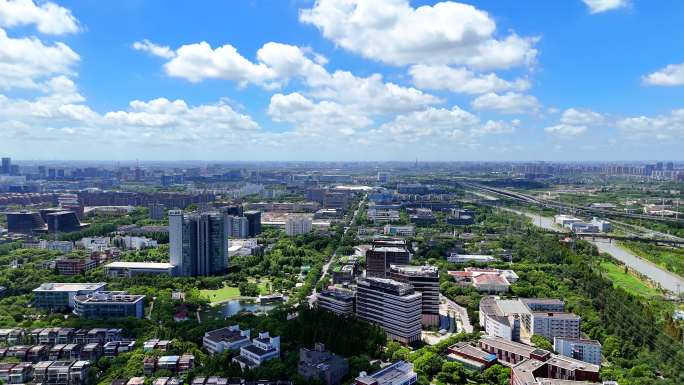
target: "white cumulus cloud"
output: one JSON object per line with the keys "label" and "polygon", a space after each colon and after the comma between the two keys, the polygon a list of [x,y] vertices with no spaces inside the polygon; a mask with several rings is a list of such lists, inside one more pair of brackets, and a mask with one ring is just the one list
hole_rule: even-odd
{"label": "white cumulus cloud", "polygon": [[644,84],[656,86],[677,86],[684,85],[684,63],[679,64],[671,64],[655,72],[644,76],[642,80]]}
{"label": "white cumulus cloud", "polygon": [[412,66],[409,70],[414,85],[419,88],[423,89],[448,90],[456,93],[477,94],[506,91],[523,91],[529,89],[531,85],[528,79],[521,78],[513,81],[509,81],[499,78],[495,73],[483,74],[477,74],[465,68],[461,67],[456,68],[445,65],[426,65],[420,64]]}
{"label": "white cumulus cloud", "polygon": [[570,108],[563,111],[560,121],[562,124],[573,125],[591,125],[598,124],[604,122],[605,118],[602,114],[586,109],[580,109]]}
{"label": "white cumulus cloud", "polygon": [[626,7],[628,4],[628,0],[583,0],[583,1],[589,9],[590,13],[594,14],[608,11],[620,8]]}
{"label": "white cumulus cloud", "polygon": [[371,59],[394,65],[425,63],[434,64],[457,64],[481,69],[504,68],[532,64],[538,53],[534,46],[538,38],[517,36],[514,32],[502,38],[495,37],[496,23],[487,13],[471,5],[450,1],[441,2],[431,6],[412,7],[407,0],[318,0],[312,8],[300,10],[300,21],[317,27],[327,39],[350,51]]}
{"label": "white cumulus cloud", "polygon": [[242,85],[250,83],[259,84],[264,84],[271,80],[275,77],[275,73],[263,63],[253,63],[239,54],[234,46],[227,44],[213,49],[206,41],[192,44],[183,45],[175,51],[175,55],[164,66],[167,73],[171,76],[183,78],[193,82],[197,82],[207,79],[221,79],[234,81]]}
{"label": "white cumulus cloud", "polygon": [[328,135],[337,133],[345,135],[353,134],[356,129],[366,127],[372,124],[372,120],[351,107],[328,101],[315,102],[298,93],[293,93],[286,95],[277,93],[271,97],[268,113],[274,121],[292,123],[296,125],[296,129],[300,132],[317,135]]}
{"label": "white cumulus cloud", "polygon": [[623,118],[617,122],[617,127],[630,138],[644,140],[642,139],[671,140],[671,139],[680,140],[684,135],[684,109],[672,110],[669,114],[652,117],[643,116]]}
{"label": "white cumulus cloud", "polygon": [[547,133],[562,137],[569,137],[578,136],[584,134],[587,130],[586,126],[562,124],[546,127],[544,129]]}
{"label": "white cumulus cloud", "polygon": [[153,43],[146,39],[141,41],[137,41],[132,44],[132,48],[140,51],[147,52],[155,56],[170,59],[175,56],[175,52],[167,46],[163,46]]}
{"label": "white cumulus cloud", "polygon": [[64,43],[58,42],[51,45],[46,45],[40,40],[34,37],[13,38],[8,36],[4,30],[0,28],[0,89],[21,88],[39,88],[42,81],[47,78],[60,75],[69,75],[73,73],[73,68],[80,59],[79,55]]}
{"label": "white cumulus cloud", "polygon": [[490,110],[505,114],[517,114],[534,113],[538,111],[541,106],[537,98],[531,95],[513,92],[509,92],[501,94],[491,92],[475,98],[472,103],[473,108],[480,110]]}
{"label": "white cumulus cloud", "polygon": [[57,35],[78,32],[80,28],[77,19],[72,15],[71,11],[52,2],[42,2],[37,4],[32,0],[0,0],[0,27],[10,28],[25,25],[35,25],[40,33]]}

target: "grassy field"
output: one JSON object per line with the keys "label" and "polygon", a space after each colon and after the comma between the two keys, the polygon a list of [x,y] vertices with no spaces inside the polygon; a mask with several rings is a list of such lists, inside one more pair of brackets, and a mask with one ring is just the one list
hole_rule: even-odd
{"label": "grassy field", "polygon": [[234,299],[240,296],[240,290],[236,287],[225,286],[221,289],[209,290],[201,290],[201,295],[208,299],[212,303],[225,301],[229,300]]}
{"label": "grassy field", "polygon": [[271,293],[270,289],[271,285],[270,280],[269,280],[265,278],[261,278],[258,280],[254,278],[249,278],[248,280],[249,282],[257,284],[259,290],[259,294],[262,295],[266,295]]}
{"label": "grassy field", "polygon": [[650,286],[640,279],[627,272],[625,272],[624,267],[618,265],[610,262],[602,262],[600,265],[607,277],[613,282],[615,286],[620,287],[634,295],[646,297],[651,297],[661,295],[657,290]]}

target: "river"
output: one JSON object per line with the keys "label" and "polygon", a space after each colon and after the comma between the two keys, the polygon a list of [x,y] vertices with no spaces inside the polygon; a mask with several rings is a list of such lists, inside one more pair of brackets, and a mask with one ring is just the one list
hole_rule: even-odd
{"label": "river", "polygon": [[[615,259],[620,261],[632,269],[644,275],[654,282],[658,284],[664,289],[677,293],[684,289],[684,280],[683,278],[664,269],[651,262],[636,255],[630,251],[604,238],[598,238],[594,240],[585,239],[593,244],[602,252],[610,254]],[[508,208],[500,207],[503,210],[523,215],[529,217],[536,226],[552,231],[561,232],[562,230],[554,224],[553,218],[542,216],[538,214],[520,211]]]}

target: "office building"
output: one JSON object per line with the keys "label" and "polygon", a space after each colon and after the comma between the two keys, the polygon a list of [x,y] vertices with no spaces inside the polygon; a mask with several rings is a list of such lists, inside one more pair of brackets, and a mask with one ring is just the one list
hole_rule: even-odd
{"label": "office building", "polygon": [[439,313],[439,272],[437,267],[433,266],[391,265],[390,267],[389,278],[397,281],[411,284],[417,292],[421,293],[422,301],[422,324],[425,326],[436,326],[440,324]]}
{"label": "office building", "polygon": [[298,374],[308,380],[317,380],[326,385],[337,385],[341,384],[342,380],[349,370],[349,366],[348,361],[344,358],[325,350],[325,346],[321,343],[316,343],[314,349],[300,348],[298,367]]}
{"label": "office building", "polygon": [[280,354],[280,337],[271,337],[268,332],[261,332],[258,338],[254,338],[251,344],[241,347],[239,356],[233,358],[233,362],[238,363],[243,369],[247,368],[252,369],[260,366],[262,363],[270,360],[279,358]]}
{"label": "office building", "polygon": [[164,219],[165,211],[165,207],[163,204],[159,203],[152,203],[148,205],[150,219],[157,220],[162,220]]}
{"label": "office building", "polygon": [[74,298],[75,307],[73,313],[83,318],[100,319],[134,317],[140,319],[144,317],[144,295],[131,295],[126,292],[107,292],[102,291],[84,295],[79,295]]}
{"label": "office building", "polygon": [[241,216],[228,216],[226,223],[229,227],[228,232],[230,238],[243,239],[249,237],[249,221],[247,217]]}
{"label": "office building", "polygon": [[107,283],[43,283],[37,288],[33,290],[34,296],[34,306],[45,310],[58,311],[69,309],[75,308],[75,297],[80,296],[87,295],[103,291]]}
{"label": "office building", "polygon": [[494,257],[490,255],[461,254],[453,252],[447,257],[447,261],[451,263],[461,264],[476,263],[489,263],[495,261]]}
{"label": "office building", "polygon": [[417,375],[413,369],[413,364],[403,361],[398,361],[374,373],[370,374],[363,372],[354,380],[354,385],[414,385],[417,381]]}
{"label": "office building", "polygon": [[514,365],[529,359],[540,361],[546,361],[552,356],[551,352],[528,345],[498,337],[485,336],[480,338],[478,345],[484,352],[495,355],[498,361],[509,364]]}
{"label": "office building", "polygon": [[55,262],[55,267],[59,274],[68,276],[79,275],[84,274],[84,273],[97,267],[97,262],[91,259],[87,258],[58,258]]}
{"label": "office building", "polygon": [[403,226],[387,224],[383,228],[383,234],[386,236],[412,236],[415,234],[415,230],[414,226],[406,225],[408,226]]}
{"label": "office building", "polygon": [[381,208],[378,204],[373,206],[369,206],[369,208],[367,211],[367,215],[368,219],[377,224],[382,223],[390,223],[395,222],[400,220],[400,215],[398,209],[387,209]]}
{"label": "office building", "polygon": [[599,381],[599,366],[557,355],[551,355],[550,359],[543,361],[532,359],[526,360],[512,367],[510,385],[532,385],[547,384],[552,385],[587,384]]}
{"label": "office building", "polygon": [[407,249],[405,241],[397,239],[380,238],[373,241],[371,248],[366,251],[366,277],[372,277],[385,278],[391,265],[410,265],[411,255]]}
{"label": "office building", "polygon": [[447,348],[447,360],[458,362],[468,369],[478,371],[480,372],[488,368],[496,363],[497,359],[496,355],[491,353],[486,352],[479,348],[474,346],[467,342],[460,342]]}
{"label": "office building", "polygon": [[326,289],[317,294],[317,308],[329,311],[342,316],[350,316],[354,314],[355,302],[355,297],[354,292],[346,290],[336,289]]}
{"label": "office building", "polygon": [[479,318],[480,324],[488,335],[500,337],[508,340],[517,341],[521,339],[529,339],[533,335],[540,335],[552,341],[554,337],[579,338],[581,318],[571,313],[564,312],[564,302],[557,299],[538,298],[504,299],[494,296],[488,296],[481,299],[479,307]]}
{"label": "office building", "polygon": [[573,313],[561,312],[542,312],[532,312],[532,328],[531,333],[534,335],[540,335],[552,341],[557,337],[574,338],[580,338],[580,332],[581,318]]}
{"label": "office building", "polygon": [[200,213],[186,216],[181,210],[170,210],[169,215],[169,230],[170,264],[176,267],[176,274],[183,276],[205,276],[219,274],[228,268],[229,252],[228,236],[230,227],[227,223],[228,215],[215,212]]}
{"label": "office building", "polygon": [[612,226],[611,222],[606,220],[602,220],[596,217],[593,217],[591,223],[590,221],[590,225],[595,226],[598,230],[600,232],[607,233],[612,231]]}
{"label": "office building", "polygon": [[70,253],[73,249],[73,243],[69,241],[53,241],[41,240],[39,243],[39,248],[48,250],[52,250],[59,251],[65,254]]}
{"label": "office building", "polygon": [[380,172],[380,170],[377,174],[377,181],[380,183],[389,183],[390,179],[390,173],[388,172]]}
{"label": "office building", "polygon": [[36,212],[24,211],[20,211],[18,212],[6,212],[7,222],[7,228],[8,232],[12,233],[31,234],[43,232],[47,229],[46,225],[40,214]]}
{"label": "office building", "polygon": [[312,221],[310,217],[303,215],[289,215],[286,219],[285,225],[285,229],[287,236],[293,236],[302,235],[311,232],[312,228]]}
{"label": "office building", "polygon": [[249,210],[244,212],[244,216],[248,219],[248,237],[253,237],[257,236],[257,235],[261,234],[261,212],[254,210]]}
{"label": "office building", "polygon": [[362,278],[357,282],[356,313],[358,318],[379,325],[385,332],[388,338],[406,344],[420,340],[422,313],[422,298],[421,293],[415,291],[414,287],[410,284],[382,278]]}
{"label": "office building", "polygon": [[130,277],[141,274],[156,275],[166,275],[171,276],[175,275],[175,266],[169,263],[163,262],[132,262],[116,261],[105,265],[105,274],[111,277]]}
{"label": "office building", "polygon": [[3,157],[1,161],[2,163],[2,165],[0,169],[0,173],[7,175],[11,174],[11,158],[7,157]]}
{"label": "office building", "polygon": [[227,350],[237,350],[244,346],[250,344],[250,330],[240,330],[239,325],[230,326],[210,331],[205,333],[203,339],[203,347],[211,354],[220,354]]}
{"label": "office building", "polygon": [[554,351],[563,356],[590,363],[599,366],[601,365],[602,357],[601,358],[602,347],[599,341],[586,339],[574,338],[556,337],[554,340]]}
{"label": "office building", "polygon": [[75,212],[71,211],[59,211],[46,214],[46,220],[49,233],[62,233],[79,231],[88,225],[84,224],[81,224]]}

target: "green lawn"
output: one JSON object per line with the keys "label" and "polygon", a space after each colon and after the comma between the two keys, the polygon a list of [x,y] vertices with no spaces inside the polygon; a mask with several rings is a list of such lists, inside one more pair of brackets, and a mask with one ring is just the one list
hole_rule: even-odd
{"label": "green lawn", "polygon": [[201,295],[206,298],[212,303],[225,301],[230,300],[236,298],[240,296],[240,290],[236,287],[225,286],[221,289],[209,290],[200,290]]}
{"label": "green lawn", "polygon": [[602,262],[600,265],[604,271],[605,275],[613,282],[615,286],[620,287],[632,294],[638,296],[651,297],[660,295],[660,293],[654,288],[648,285],[637,277],[624,271],[624,267],[618,265],[610,262]]}

